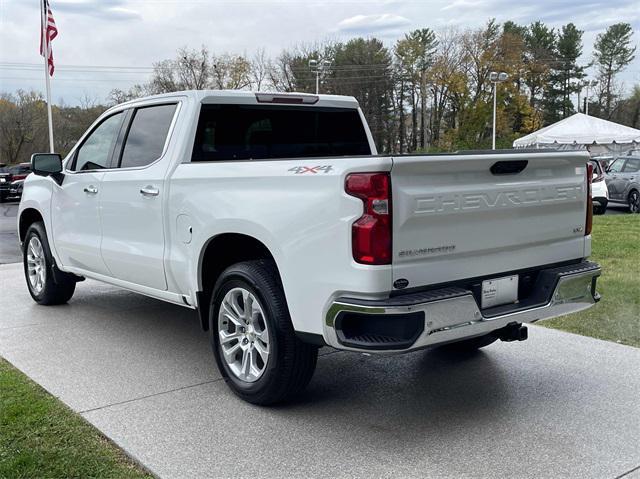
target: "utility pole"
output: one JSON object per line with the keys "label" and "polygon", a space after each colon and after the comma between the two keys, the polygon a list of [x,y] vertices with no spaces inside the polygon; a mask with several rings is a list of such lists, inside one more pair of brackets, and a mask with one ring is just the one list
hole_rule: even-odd
{"label": "utility pole", "polygon": [[495,150],[496,148],[496,125],[497,97],[497,84],[506,81],[508,77],[507,73],[503,72],[490,72],[490,80],[493,84],[493,116],[492,139],[492,149]]}
{"label": "utility pole", "polygon": [[586,82],[586,86],[587,92],[586,90],[585,107],[585,113],[588,117],[589,113],[589,104],[590,92],[590,88],[594,88],[598,83],[597,81],[593,80],[592,81],[588,81]]}
{"label": "utility pole", "polygon": [[319,94],[320,75],[328,71],[331,66],[331,61],[327,60],[323,60],[311,59],[308,64],[311,71],[315,72],[316,78],[316,94]]}

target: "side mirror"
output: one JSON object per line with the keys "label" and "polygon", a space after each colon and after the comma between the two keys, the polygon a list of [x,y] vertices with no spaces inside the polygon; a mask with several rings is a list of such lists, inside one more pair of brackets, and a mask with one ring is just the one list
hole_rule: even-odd
{"label": "side mirror", "polygon": [[41,176],[50,176],[58,185],[62,185],[64,178],[62,160],[61,156],[56,153],[37,153],[32,155],[31,160],[31,167],[33,174]]}
{"label": "side mirror", "polygon": [[50,176],[62,173],[62,159],[60,155],[55,153],[37,153],[32,155],[31,160],[31,168],[34,174],[41,176]]}

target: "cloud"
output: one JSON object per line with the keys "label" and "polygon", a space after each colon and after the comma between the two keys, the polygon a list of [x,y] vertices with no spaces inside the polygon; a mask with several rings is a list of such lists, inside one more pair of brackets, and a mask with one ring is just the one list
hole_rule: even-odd
{"label": "cloud", "polygon": [[472,8],[481,6],[483,2],[480,0],[475,1],[471,0],[456,0],[441,8],[440,11],[445,11],[453,9],[464,8]]}
{"label": "cloud", "polygon": [[135,10],[124,7],[125,2],[122,0],[72,0],[68,1],[59,1],[53,6],[54,14],[57,12],[91,16],[106,20],[129,20],[140,19],[141,15]]}
{"label": "cloud", "polygon": [[384,14],[362,15],[357,15],[344,19],[338,23],[337,27],[338,31],[346,33],[363,34],[368,34],[380,32],[386,32],[404,27],[411,24],[411,21],[405,17],[396,14],[382,13]]}

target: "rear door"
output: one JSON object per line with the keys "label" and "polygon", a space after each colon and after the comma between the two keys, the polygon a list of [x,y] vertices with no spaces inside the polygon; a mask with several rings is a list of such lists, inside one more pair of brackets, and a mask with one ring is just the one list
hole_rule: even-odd
{"label": "rear door", "polygon": [[393,229],[393,279],[407,279],[410,287],[460,280],[584,257],[584,231],[586,211],[586,163],[589,155],[577,152],[570,153],[490,154],[397,157],[393,159],[392,177]]}
{"label": "rear door", "polygon": [[123,133],[114,161],[115,167],[104,173],[101,190],[100,205],[102,220],[102,236],[101,249],[102,257],[113,277],[139,285],[161,290],[167,289],[164,267],[164,225],[163,202],[165,195],[165,178],[170,162],[169,155],[165,154],[178,103],[174,102],[139,107],[132,111],[130,121]]}
{"label": "rear door", "polygon": [[628,158],[620,174],[622,182],[621,186],[622,194],[622,199],[625,200],[628,198],[631,191],[634,187],[637,188],[637,185],[640,181],[640,158]]}

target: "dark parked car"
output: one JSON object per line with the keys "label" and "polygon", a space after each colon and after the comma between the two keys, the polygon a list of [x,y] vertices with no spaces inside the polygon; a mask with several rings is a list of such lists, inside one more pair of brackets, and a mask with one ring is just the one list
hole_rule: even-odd
{"label": "dark parked car", "polygon": [[31,173],[31,168],[30,163],[21,163],[17,165],[0,168],[0,202],[1,202],[8,198],[11,185],[12,182],[18,180],[24,180],[27,175]]}
{"label": "dark parked car", "polygon": [[20,200],[22,195],[23,189],[24,179],[20,180],[13,181],[10,185],[9,191],[7,197],[8,200]]}
{"label": "dark parked car", "polygon": [[4,201],[5,197],[8,195],[8,191],[10,187],[11,179],[11,174],[6,166],[0,166],[0,202]]}
{"label": "dark parked car", "polygon": [[640,157],[635,157],[627,156],[625,157],[618,157],[607,169],[606,183],[608,188],[610,202],[627,204],[632,213],[640,213]]}

